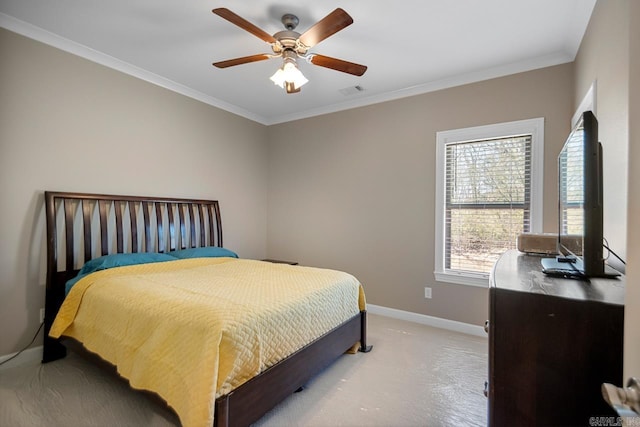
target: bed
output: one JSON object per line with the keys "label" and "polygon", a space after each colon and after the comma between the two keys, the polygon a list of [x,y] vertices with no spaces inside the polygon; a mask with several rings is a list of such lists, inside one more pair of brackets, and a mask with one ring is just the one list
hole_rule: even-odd
{"label": "bed", "polygon": [[[185,426],[249,426],[288,396],[303,387],[318,372],[349,350],[368,352],[364,292],[356,279],[344,272],[237,258],[223,246],[220,209],[217,201],[54,192],[44,192],[47,229],[47,272],[43,364],[66,356],[65,340],[81,342],[84,347],[114,365],[133,387],[157,393],[174,409]],[[68,290],[67,282],[75,280],[74,286]],[[104,260],[111,262],[109,268],[103,268]],[[138,341],[124,341],[124,335]]]}

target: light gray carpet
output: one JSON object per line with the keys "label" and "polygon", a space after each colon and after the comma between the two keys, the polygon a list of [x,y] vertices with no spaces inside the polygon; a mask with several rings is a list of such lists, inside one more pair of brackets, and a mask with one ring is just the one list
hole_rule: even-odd
{"label": "light gray carpet", "polygon": [[[480,338],[380,316],[369,315],[369,343],[374,345],[373,351],[367,354],[345,355],[311,381],[302,392],[292,395],[254,425],[261,427],[290,426],[486,426],[486,399],[483,395],[483,386],[487,376],[487,339]],[[28,364],[0,371],[0,426],[179,426],[177,416],[155,396],[130,389],[125,381],[116,377],[111,370],[71,353],[67,358],[44,365]]]}

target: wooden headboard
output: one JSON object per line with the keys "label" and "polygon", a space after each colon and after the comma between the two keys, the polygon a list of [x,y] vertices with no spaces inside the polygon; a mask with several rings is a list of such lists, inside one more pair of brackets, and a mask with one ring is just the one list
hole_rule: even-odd
{"label": "wooden headboard", "polygon": [[65,295],[65,282],[76,275],[83,264],[94,258],[112,253],[167,252],[173,250],[209,246],[222,246],[222,232],[220,211],[218,201],[151,197],[102,195],[94,194],[55,192],[46,191],[45,196],[45,207],[47,231],[47,267],[45,313],[45,337],[43,363],[65,356],[65,349],[57,341],[48,338],[48,333]]}

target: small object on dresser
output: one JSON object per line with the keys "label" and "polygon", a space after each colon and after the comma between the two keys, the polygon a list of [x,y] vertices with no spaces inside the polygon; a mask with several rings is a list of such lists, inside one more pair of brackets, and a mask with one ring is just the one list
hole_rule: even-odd
{"label": "small object on dresser", "polygon": [[556,245],[558,239],[557,234],[545,233],[522,233],[517,238],[517,249],[521,252],[535,254],[540,254],[551,255],[557,253]]}
{"label": "small object on dresser", "polygon": [[262,259],[262,261],[274,263],[285,264],[294,265],[298,265],[298,262],[293,261],[289,261],[273,259]]}
{"label": "small object on dresser", "polygon": [[[557,250],[558,235],[554,233],[521,233],[517,238],[517,249],[521,252],[531,254],[554,255],[558,253]],[[564,245],[576,255],[582,255],[582,236],[576,235],[569,235],[564,237]]]}

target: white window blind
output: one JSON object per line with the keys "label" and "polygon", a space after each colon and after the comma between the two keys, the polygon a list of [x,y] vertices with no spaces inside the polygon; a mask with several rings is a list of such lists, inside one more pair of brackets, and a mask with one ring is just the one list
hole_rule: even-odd
{"label": "white window blind", "polygon": [[444,270],[488,274],[501,253],[515,247],[518,234],[531,231],[531,167],[532,135],[513,136],[481,140],[446,143],[445,166],[444,240]]}

